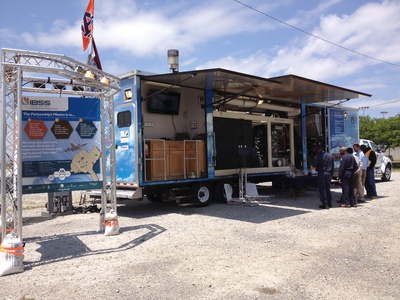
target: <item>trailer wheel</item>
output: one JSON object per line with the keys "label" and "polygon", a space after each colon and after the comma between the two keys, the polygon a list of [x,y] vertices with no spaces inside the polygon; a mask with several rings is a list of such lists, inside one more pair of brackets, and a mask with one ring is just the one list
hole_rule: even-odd
{"label": "trailer wheel", "polygon": [[227,202],[227,198],[225,190],[224,184],[229,184],[232,188],[233,191],[233,187],[231,183],[229,182],[217,182],[214,186],[214,201],[218,203],[225,203]]}
{"label": "trailer wheel", "polygon": [[196,184],[192,187],[195,198],[200,206],[205,206],[209,204],[212,199],[212,193],[210,185],[206,183],[199,183],[201,184]]}
{"label": "trailer wheel", "polygon": [[391,166],[389,165],[387,165],[385,169],[385,171],[382,175],[381,180],[384,181],[389,181],[391,177]]}
{"label": "trailer wheel", "polygon": [[151,202],[155,203],[159,203],[163,202],[163,198],[161,193],[148,193],[150,194],[146,194],[147,199]]}

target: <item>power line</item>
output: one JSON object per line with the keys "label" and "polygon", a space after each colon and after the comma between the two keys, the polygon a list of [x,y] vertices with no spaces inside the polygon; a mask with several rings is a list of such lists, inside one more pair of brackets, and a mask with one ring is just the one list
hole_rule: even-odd
{"label": "power line", "polygon": [[400,102],[400,100],[392,100],[394,101],[386,102],[370,106],[368,107],[370,108],[383,105],[389,104],[397,102]]}
{"label": "power line", "polygon": [[233,0],[236,2],[246,7],[263,15],[283,24],[296,30],[320,40],[353,53],[360,55],[373,60],[398,67],[400,67],[400,65],[386,61],[370,56],[335,43],[308,32],[304,30],[294,26],[279,19],[272,16],[257,9],[238,0]]}

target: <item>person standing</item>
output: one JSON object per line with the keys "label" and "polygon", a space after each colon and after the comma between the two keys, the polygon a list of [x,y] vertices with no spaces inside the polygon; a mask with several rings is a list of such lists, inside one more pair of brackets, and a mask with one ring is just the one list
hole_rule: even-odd
{"label": "person standing", "polygon": [[354,144],[353,147],[354,152],[355,150],[355,155],[359,158],[360,158],[362,164],[361,183],[361,185],[359,189],[358,188],[359,199],[358,197],[358,202],[362,203],[365,202],[364,195],[365,184],[366,178],[367,168],[369,165],[368,157],[367,157],[361,149],[361,146],[358,144]]}
{"label": "person standing", "polygon": [[319,208],[324,209],[329,209],[332,205],[332,194],[331,196],[330,186],[334,168],[334,163],[333,158],[331,154],[324,151],[322,145],[316,145],[316,155],[312,163],[312,165],[318,173],[317,182],[320,197],[321,205],[319,205]]}
{"label": "person standing", "polygon": [[[357,203],[361,203],[366,201],[363,200],[364,196],[364,190],[361,186],[362,165],[362,163],[359,157],[353,154],[354,152],[353,148],[350,147],[346,149],[348,153],[353,155],[356,161],[357,169],[353,176],[353,180],[354,194],[356,202]],[[362,199],[359,198],[362,197]]]}
{"label": "person standing", "polygon": [[376,161],[377,161],[376,153],[369,147],[364,146],[366,145],[361,145],[363,151],[366,156],[367,156],[369,161],[369,165],[367,169],[365,186],[367,193],[367,197],[369,197],[372,199],[377,199],[377,195],[375,181],[375,173],[374,175]]}
{"label": "person standing", "polygon": [[344,203],[339,206],[342,207],[357,207],[354,195],[353,176],[357,169],[357,165],[355,159],[353,155],[348,153],[346,147],[341,147],[340,150],[341,157],[338,175],[339,183],[341,184]]}

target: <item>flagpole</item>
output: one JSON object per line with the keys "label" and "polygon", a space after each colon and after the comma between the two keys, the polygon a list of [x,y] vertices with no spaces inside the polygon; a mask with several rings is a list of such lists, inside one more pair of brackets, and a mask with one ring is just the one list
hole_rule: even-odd
{"label": "flagpole", "polygon": [[94,61],[96,65],[96,67],[100,70],[102,70],[102,66],[101,64],[99,55],[97,49],[95,41],[93,35],[92,36],[92,50],[94,54]]}

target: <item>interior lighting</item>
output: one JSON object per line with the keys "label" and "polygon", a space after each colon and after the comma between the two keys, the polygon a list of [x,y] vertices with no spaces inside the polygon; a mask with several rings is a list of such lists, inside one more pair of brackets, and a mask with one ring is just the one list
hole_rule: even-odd
{"label": "interior lighting", "polygon": [[131,100],[132,98],[132,89],[129,88],[129,89],[124,90],[124,99],[127,100]]}
{"label": "interior lighting", "polygon": [[260,105],[264,103],[264,101],[265,100],[261,99],[259,100],[258,100],[257,104]]}

